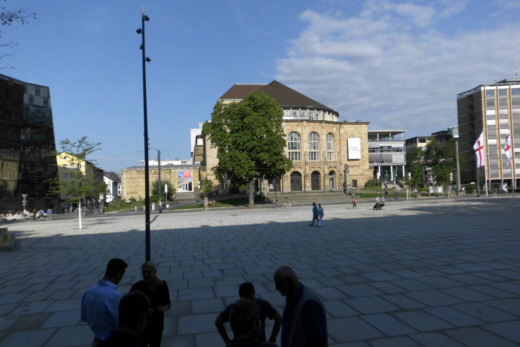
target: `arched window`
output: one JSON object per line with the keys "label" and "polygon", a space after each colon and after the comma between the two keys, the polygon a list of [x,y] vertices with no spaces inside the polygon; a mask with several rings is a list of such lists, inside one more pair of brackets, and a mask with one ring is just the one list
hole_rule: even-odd
{"label": "arched window", "polygon": [[334,147],[334,137],[332,133],[328,133],[327,136],[327,160],[330,161],[334,161],[334,151],[333,153]]}
{"label": "arched window", "polygon": [[299,134],[295,132],[291,132],[289,135],[288,139],[288,143],[289,159],[294,162],[295,161],[301,161],[301,139]]}
{"label": "arched window", "polygon": [[309,134],[309,160],[312,161],[319,161],[319,137],[317,133],[313,132]]}

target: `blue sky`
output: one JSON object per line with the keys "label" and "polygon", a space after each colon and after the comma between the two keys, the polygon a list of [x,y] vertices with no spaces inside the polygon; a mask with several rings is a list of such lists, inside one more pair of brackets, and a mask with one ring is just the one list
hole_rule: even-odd
{"label": "blue sky", "polygon": [[140,38],[135,32],[141,25],[141,5],[150,19],[146,24],[146,53],[152,60],[147,66],[147,80],[150,156],[154,158],[160,148],[163,159],[188,159],[190,155],[189,129],[208,119],[218,98],[235,83],[268,83],[275,79],[340,112],[341,119],[370,121],[369,129],[405,129],[407,138],[445,129],[457,123],[456,94],[482,84],[514,77],[520,63],[520,1],[496,0],[381,1],[299,0],[188,0],[138,1],[7,0],[6,7],[25,8],[37,13],[37,18],[24,25],[2,27],[2,42],[14,42],[17,46],[1,49],[1,54],[10,54],[0,61],[2,73],[25,81],[50,86],[56,142],[67,138],[74,140],[86,135],[92,142],[102,142],[102,149],[91,156],[103,170],[120,172],[122,168],[138,164],[144,157],[142,80]]}

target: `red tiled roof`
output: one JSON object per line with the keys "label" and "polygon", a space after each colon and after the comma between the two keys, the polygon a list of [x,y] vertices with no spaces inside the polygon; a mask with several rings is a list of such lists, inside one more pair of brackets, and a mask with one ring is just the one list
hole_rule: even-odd
{"label": "red tiled roof", "polygon": [[322,109],[337,113],[338,112],[282,84],[277,81],[273,81],[267,85],[251,84],[234,84],[227,92],[222,95],[220,99],[243,99],[253,91],[260,90],[273,98],[283,107],[305,107]]}

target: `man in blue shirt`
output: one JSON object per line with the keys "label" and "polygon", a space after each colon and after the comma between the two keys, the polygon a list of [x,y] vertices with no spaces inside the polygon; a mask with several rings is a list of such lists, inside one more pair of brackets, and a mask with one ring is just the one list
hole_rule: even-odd
{"label": "man in blue shirt", "polygon": [[94,335],[94,340],[91,346],[96,347],[102,341],[108,338],[118,326],[118,309],[121,298],[121,294],[116,290],[125,273],[128,264],[123,260],[118,258],[113,258],[108,262],[104,277],[94,286],[87,291],[83,296],[81,304],[81,320],[87,322]]}
{"label": "man in blue shirt", "polygon": [[316,293],[309,288],[300,283],[295,270],[288,266],[280,266],[274,273],[273,277],[276,285],[276,289],[286,298],[286,305],[283,313],[282,324],[281,347],[328,347],[328,337],[325,307]]}

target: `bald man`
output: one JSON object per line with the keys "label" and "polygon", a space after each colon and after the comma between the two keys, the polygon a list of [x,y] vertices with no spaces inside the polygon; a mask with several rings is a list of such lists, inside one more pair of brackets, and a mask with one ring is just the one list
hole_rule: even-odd
{"label": "bald man", "polygon": [[309,288],[300,283],[295,270],[289,266],[280,266],[275,271],[273,277],[277,289],[286,299],[286,303],[283,314],[282,321],[281,347],[324,347],[328,346],[328,338],[325,308],[317,294]]}

